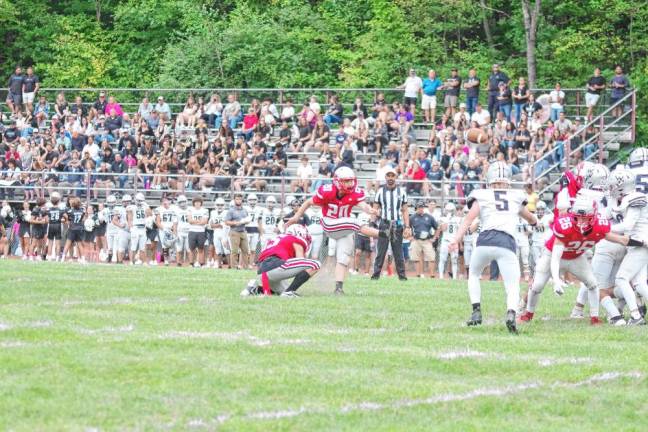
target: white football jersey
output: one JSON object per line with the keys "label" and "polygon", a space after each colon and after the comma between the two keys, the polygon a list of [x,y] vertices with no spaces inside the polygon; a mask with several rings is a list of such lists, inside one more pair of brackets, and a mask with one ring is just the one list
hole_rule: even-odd
{"label": "white football jersey", "polygon": [[156,209],[156,214],[160,216],[161,228],[166,229],[172,229],[174,224],[177,222],[177,214],[176,210],[172,207],[166,208],[161,206]]}
{"label": "white football jersey", "polygon": [[553,223],[554,217],[552,212],[547,212],[543,217],[539,219],[537,224],[532,228],[532,242],[534,246],[541,245],[551,236],[552,232],[551,227]]}
{"label": "white football jersey", "polygon": [[145,203],[142,207],[134,204],[127,206],[127,212],[131,214],[132,219],[133,227],[140,228],[145,228],[146,218],[146,214],[148,207]]}
{"label": "white football jersey", "polygon": [[641,193],[648,194],[648,166],[643,166],[635,168],[629,168],[630,170],[635,176],[636,191]]}
{"label": "white football jersey", "polygon": [[216,231],[223,230],[227,227],[224,223],[225,217],[228,211],[225,209],[219,211],[218,209],[213,209],[210,214],[209,222],[209,226],[216,225],[222,225],[219,227],[211,228]]}
{"label": "white football jersey", "polygon": [[441,242],[448,243],[454,239],[456,234],[457,233],[462,220],[462,218],[458,216],[443,216],[441,219],[441,225],[447,224],[446,228],[441,234]]}
{"label": "white football jersey", "polygon": [[108,219],[111,223],[108,225],[118,229],[120,228],[112,224],[112,221],[115,216],[116,216],[118,221],[122,224],[126,224],[127,222],[126,212],[127,210],[123,206],[119,205],[118,205],[109,210],[109,219]]}
{"label": "white football jersey", "polygon": [[[192,206],[187,209],[187,216],[190,221],[197,222],[204,218],[209,218],[209,210],[203,207],[199,208],[196,208]],[[206,223],[201,224],[189,224],[189,229],[188,227],[189,232],[204,232],[206,228]]]}
{"label": "white football jersey", "polygon": [[265,234],[274,234],[275,230],[278,225],[281,218],[280,215],[281,211],[277,208],[269,209],[264,207],[261,217],[263,229]]}
{"label": "white football jersey", "polygon": [[644,194],[640,192],[634,192],[625,196],[622,201],[617,211],[623,216],[623,222],[612,226],[612,230],[616,232],[622,232],[626,235],[640,239],[644,239],[648,237],[648,197]]}
{"label": "white football jersey", "polygon": [[526,194],[523,190],[509,189],[474,189],[468,197],[468,201],[474,200],[479,204],[480,212],[481,230],[484,231],[494,230],[503,232],[515,237],[518,218],[520,212],[527,202]]}
{"label": "white football jersey", "polygon": [[529,226],[525,219],[518,217],[516,228],[516,234],[515,238],[518,245],[521,246],[529,244]]}
{"label": "white football jersey", "polygon": [[183,209],[178,206],[175,206],[174,209],[176,215],[177,223],[177,229],[178,233],[185,234],[189,232],[188,213],[189,208]]}
{"label": "white football jersey", "polygon": [[317,235],[323,235],[323,229],[321,225],[322,214],[321,207],[311,207],[306,211],[306,215],[310,218],[310,225],[307,227],[309,232],[312,236]]}
{"label": "white football jersey", "polygon": [[257,205],[253,207],[249,206],[243,206],[247,211],[250,218],[250,223],[246,224],[246,228],[258,228],[258,221],[262,219],[263,215],[264,208]]}

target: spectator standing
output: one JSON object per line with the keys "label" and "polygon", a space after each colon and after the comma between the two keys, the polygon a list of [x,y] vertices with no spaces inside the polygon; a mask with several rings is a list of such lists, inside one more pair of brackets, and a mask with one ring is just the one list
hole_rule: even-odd
{"label": "spectator standing", "polygon": [[435,253],[433,245],[438,236],[437,230],[439,225],[433,216],[425,212],[426,206],[423,201],[419,201],[416,206],[416,211],[410,218],[410,222],[412,229],[413,239],[411,245],[411,250],[410,254],[411,258],[416,264],[416,270],[419,278],[424,278],[424,272],[425,264],[427,264],[429,269],[429,276],[434,279],[435,275],[434,265],[435,257]]}
{"label": "spectator standing", "polygon": [[525,105],[527,104],[529,100],[530,92],[526,84],[525,78],[521,77],[520,76],[518,84],[514,89],[512,93],[513,101],[515,109],[515,123],[517,126],[520,122],[521,115]]}
{"label": "spectator standing", "polygon": [[499,83],[499,93],[497,97],[498,103],[498,111],[504,114],[506,122],[510,122],[512,102],[511,91],[506,83]]}
{"label": "spectator standing", "polygon": [[561,83],[556,83],[554,90],[551,91],[549,95],[550,97],[550,119],[555,122],[558,119],[560,112],[564,111],[564,103],[565,93],[561,89]]}
{"label": "spectator standing", "polygon": [[506,83],[508,86],[510,83],[510,79],[505,73],[500,70],[499,64],[494,64],[492,67],[492,72],[488,78],[488,111],[490,115],[490,119],[494,119],[496,111],[498,106],[498,102],[497,98],[499,94],[499,82]]}
{"label": "spectator standing", "polygon": [[453,118],[454,115],[457,110],[458,102],[461,86],[462,81],[458,74],[458,70],[454,67],[451,71],[451,75],[446,81],[443,87],[445,90],[444,106],[446,110],[446,114],[449,118]]}
{"label": "spectator standing", "polygon": [[600,96],[602,92],[606,87],[606,82],[605,78],[601,74],[601,70],[597,66],[594,70],[593,76],[588,79],[586,86],[587,90],[586,93],[585,98],[587,109],[587,121],[591,120],[593,116],[593,111],[595,107],[598,103]]}
{"label": "spectator standing", "polygon": [[463,86],[466,92],[466,102],[468,114],[471,116],[475,112],[477,103],[478,103],[480,87],[481,83],[479,78],[477,77],[475,68],[470,68],[468,77],[464,83]]}
{"label": "spectator standing", "polygon": [[24,77],[22,73],[22,69],[20,66],[16,66],[14,74],[10,76],[8,83],[8,92],[6,102],[13,115],[15,116],[21,111],[23,89]]}
{"label": "spectator standing", "polygon": [[437,90],[443,86],[442,81],[437,76],[435,70],[430,69],[428,73],[428,77],[422,81],[422,98],[421,107],[424,113],[425,122],[434,124],[436,115],[437,97]]}
{"label": "spectator standing", "polygon": [[386,170],[386,184],[378,189],[374,200],[381,205],[381,216],[378,224],[381,230],[389,230],[389,234],[388,238],[379,238],[378,240],[372,280],[379,280],[383,265],[387,252],[388,247],[390,244],[395,262],[399,280],[403,281],[407,280],[405,272],[403,249],[403,237],[410,237],[411,233],[406,191],[396,185],[397,173],[393,168]]}
{"label": "spectator standing", "polygon": [[26,109],[28,113],[33,113],[33,104],[35,99],[35,95],[37,94],[40,87],[40,82],[38,76],[34,74],[33,67],[30,65],[27,69],[27,73],[24,77],[23,81],[22,94],[23,103],[26,105]]}
{"label": "spectator standing", "polygon": [[[230,227],[230,233],[231,259],[230,268],[248,269],[248,257],[249,253],[247,233],[245,227],[251,220],[247,211],[243,206],[243,198],[242,194],[238,193],[234,195],[234,204],[227,212],[225,216],[225,224]],[[241,257],[241,265],[239,265],[239,253]]]}
{"label": "spectator standing", "polygon": [[408,106],[410,112],[414,115],[418,95],[421,91],[423,84],[421,78],[416,75],[416,71],[414,69],[410,69],[409,74],[404,83],[397,88],[404,89],[404,104]]}
{"label": "spectator standing", "polygon": [[[628,87],[630,86],[630,82],[624,73],[622,68],[619,64],[615,68],[615,76],[611,79],[610,84],[611,89],[610,104],[613,105],[620,101],[625,95]],[[622,103],[619,107],[614,108],[613,113],[612,113],[614,117],[619,117],[623,114],[624,108]]]}

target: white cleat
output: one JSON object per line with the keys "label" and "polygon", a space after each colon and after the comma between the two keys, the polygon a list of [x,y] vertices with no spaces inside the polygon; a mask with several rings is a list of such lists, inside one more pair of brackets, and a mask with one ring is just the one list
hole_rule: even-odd
{"label": "white cleat", "polygon": [[200,263],[196,262],[193,264],[194,269],[195,268],[199,268],[201,267]]}
{"label": "white cleat", "polygon": [[255,279],[251,279],[248,283],[244,290],[241,291],[240,296],[243,297],[251,296],[257,288],[256,283],[257,283]]}
{"label": "white cleat", "polygon": [[575,307],[574,307],[571,312],[570,317],[572,319],[584,319],[584,316],[583,309]]}

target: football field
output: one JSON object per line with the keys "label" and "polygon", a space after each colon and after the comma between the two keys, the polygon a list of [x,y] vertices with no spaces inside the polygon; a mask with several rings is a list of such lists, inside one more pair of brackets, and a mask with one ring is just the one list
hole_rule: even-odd
{"label": "football field", "polygon": [[645,430],[648,413],[648,328],[590,327],[588,322],[567,320],[576,289],[572,288],[560,299],[547,286],[534,322],[521,328],[520,335],[509,335],[504,325],[504,289],[499,283],[485,283],[482,307],[486,324],[476,329],[463,326],[470,313],[465,280],[456,282],[386,278],[378,282],[354,276],[346,285],[347,296],[333,297],[321,286],[305,286],[302,299],[238,297],[252,272],[64,264],[0,261],[0,429],[23,431],[88,430],[451,430],[463,431],[554,430]]}

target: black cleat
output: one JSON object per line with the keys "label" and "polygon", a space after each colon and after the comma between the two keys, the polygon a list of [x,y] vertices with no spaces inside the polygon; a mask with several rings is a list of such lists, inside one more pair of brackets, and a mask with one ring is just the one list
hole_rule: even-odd
{"label": "black cleat", "polygon": [[402,281],[406,281],[408,280],[406,276],[399,276],[399,280]]}
{"label": "black cleat", "polygon": [[627,322],[627,325],[630,326],[646,325],[646,321],[641,317],[637,319],[631,317]]}
{"label": "black cleat", "polygon": [[513,310],[508,310],[506,316],[506,321],[505,321],[507,328],[509,332],[514,334],[518,334],[518,331],[516,325],[516,312]]}
{"label": "black cleat", "polygon": [[380,276],[378,275],[372,275],[370,279],[373,280],[379,280]]}
{"label": "black cleat", "polygon": [[641,316],[641,317],[645,318],[646,316],[647,309],[646,305],[643,305],[638,307],[638,310]]}
{"label": "black cleat", "polygon": [[335,295],[345,295],[345,293],[343,289],[344,288],[338,287],[340,288],[336,288],[334,292]]}
{"label": "black cleat", "polygon": [[478,309],[473,311],[470,319],[465,323],[469,326],[474,326],[481,325],[482,323],[482,314],[480,309]]}

